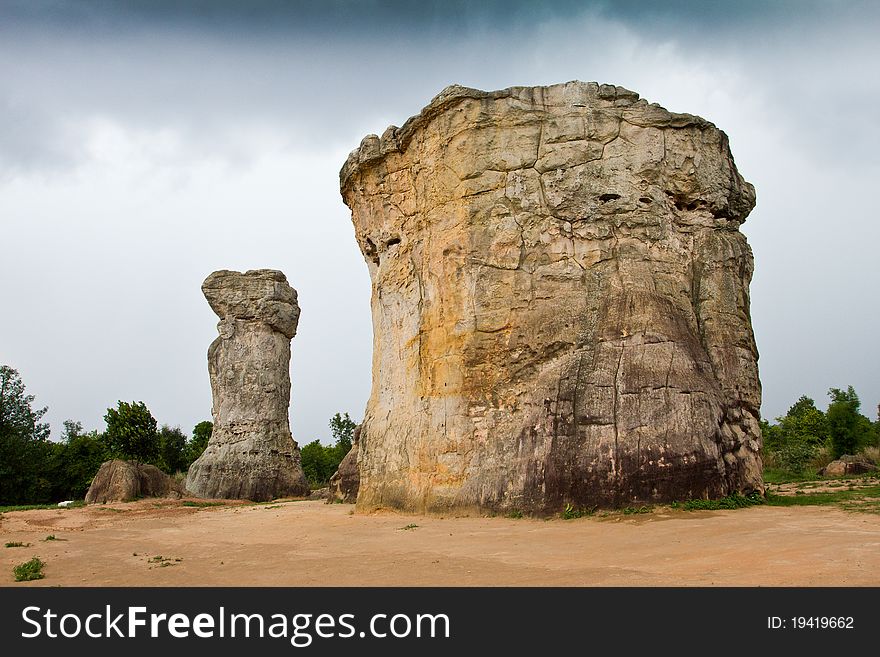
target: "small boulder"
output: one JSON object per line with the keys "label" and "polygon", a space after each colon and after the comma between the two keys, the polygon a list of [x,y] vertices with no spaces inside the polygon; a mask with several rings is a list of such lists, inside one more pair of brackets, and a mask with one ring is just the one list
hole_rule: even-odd
{"label": "small boulder", "polygon": [[341,502],[346,503],[355,503],[359,492],[360,476],[358,465],[360,426],[354,430],[354,438],[352,448],[340,463],[336,473],[330,478],[327,503]]}
{"label": "small boulder", "polygon": [[309,500],[322,500],[328,498],[329,491],[329,487],[324,487],[318,489],[312,490],[308,497]]}
{"label": "small boulder", "polygon": [[112,460],[103,463],[93,480],[85,498],[87,504],[108,502],[129,501],[143,497],[168,497],[179,498],[186,495],[186,491],[182,485],[153,465],[139,464],[133,461]]}
{"label": "small boulder", "polygon": [[841,476],[862,474],[877,471],[877,466],[869,459],[862,455],[843,455],[838,459],[830,463],[818,473],[823,476]]}

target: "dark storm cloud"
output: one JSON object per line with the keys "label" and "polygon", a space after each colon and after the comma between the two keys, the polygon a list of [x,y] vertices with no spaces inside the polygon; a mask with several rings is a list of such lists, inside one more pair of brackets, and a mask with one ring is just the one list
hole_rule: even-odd
{"label": "dark storm cloud", "polygon": [[[598,69],[603,56],[613,57],[614,40],[576,27],[621,25],[644,40],[679,43],[684,57],[699,57],[709,49],[733,48],[738,59],[761,58],[760,44],[796,24],[805,30],[832,11],[845,14],[862,5],[801,2],[668,2],[422,2],[314,1],[310,2],[168,1],[116,2],[110,1],[44,2],[25,0],[0,5],[0,101],[0,173],[70,167],[85,157],[81,124],[97,114],[121,118],[127,125],[146,130],[170,127],[186,137],[196,151],[234,161],[244,156],[231,145],[240,121],[273,125],[292,139],[291,147],[301,148],[320,143],[352,143],[362,131],[381,131],[388,122],[401,123],[448,83],[477,84],[498,78],[511,85],[553,82],[521,63],[543,55],[541,26],[554,25],[559,52],[572,51],[570,61],[582,61],[584,71]],[[766,71],[781,96],[792,86],[791,96],[816,87],[772,67]],[[816,74],[827,75],[827,62],[816,61]],[[815,114],[823,106],[808,99]],[[823,38],[814,28],[808,38]],[[855,112],[853,104],[838,111]],[[356,124],[349,133],[339,127]],[[816,115],[808,123],[822,125]],[[741,51],[746,40],[752,50]]]}
{"label": "dark storm cloud", "polygon": [[367,35],[371,38],[394,38],[404,32],[459,31],[509,28],[518,25],[535,24],[552,18],[573,19],[589,9],[601,16],[639,26],[649,25],[685,32],[696,29],[706,34],[754,30],[761,31],[798,23],[822,21],[827,17],[850,13],[861,15],[876,8],[873,2],[834,2],[814,0],[740,0],[734,3],[723,0],[667,0],[661,3],[642,0],[612,0],[536,2],[532,0],[308,0],[192,0],[185,2],[174,0],[81,0],[77,1],[13,0],[4,4],[3,11],[7,24],[17,27],[50,26],[101,33],[121,30],[166,28],[224,33],[231,36],[258,33],[265,35],[299,33],[304,34]]}

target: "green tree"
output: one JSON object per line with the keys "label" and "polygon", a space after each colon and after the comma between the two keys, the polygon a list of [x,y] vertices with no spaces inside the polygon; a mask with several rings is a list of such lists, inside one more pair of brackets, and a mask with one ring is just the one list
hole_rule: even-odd
{"label": "green tree", "polygon": [[335,471],[332,465],[331,454],[332,448],[328,448],[321,444],[319,440],[315,440],[301,448],[301,463],[306,477],[311,486],[318,487],[325,485]]}
{"label": "green tree", "polygon": [[302,467],[311,487],[318,487],[326,485],[337,470],[341,461],[351,450],[354,430],[358,426],[347,414],[336,413],[331,419],[329,424],[334,441],[333,446],[326,446],[317,440],[313,441],[301,448]]}
{"label": "green tree", "polygon": [[46,468],[52,450],[49,440],[50,430],[48,424],[39,422],[48,408],[33,409],[35,396],[26,394],[26,388],[17,371],[3,364],[0,368],[0,501],[7,504],[15,504],[48,501],[51,486],[46,476]]}
{"label": "green tree", "polygon": [[763,418],[760,423],[763,440],[764,448],[767,451],[773,452],[778,450],[782,441],[782,435],[778,425],[771,424]]}
{"label": "green tree", "polygon": [[104,417],[107,427],[104,435],[110,452],[114,457],[132,460],[141,463],[153,463],[157,461],[159,454],[159,445],[156,420],[143,402],[134,402],[130,404],[119,400],[117,409],[109,408]]}
{"label": "green tree", "polygon": [[66,419],[61,442],[53,444],[54,451],[51,468],[52,500],[82,499],[90,486],[92,480],[103,462],[109,458],[105,441],[102,435],[96,431],[84,432],[81,423]]}
{"label": "green tree", "polygon": [[351,420],[347,412],[343,414],[337,413],[331,418],[329,424],[334,441],[334,445],[339,450],[344,452],[343,457],[351,449],[354,430],[357,426],[355,422]]}
{"label": "green tree", "polygon": [[158,432],[158,446],[159,456],[157,465],[168,474],[172,474],[176,472],[185,470],[188,466],[187,457],[187,439],[179,427],[172,428],[164,424]]}
{"label": "green tree", "polygon": [[826,415],[833,453],[836,459],[845,454],[854,454],[861,448],[871,443],[872,433],[870,420],[860,413],[860,401],[853,387],[849,386],[846,391],[831,387],[828,394],[831,399]]}
{"label": "green tree", "polygon": [[823,446],[830,437],[826,415],[815,406],[814,400],[806,396],[801,396],[798,400],[789,410],[785,416],[777,418],[781,441],[786,444],[794,442],[812,447]]}
{"label": "green tree", "polygon": [[187,467],[193,463],[204,451],[212,435],[213,425],[211,421],[202,421],[195,425],[193,429],[192,436],[187,444]]}

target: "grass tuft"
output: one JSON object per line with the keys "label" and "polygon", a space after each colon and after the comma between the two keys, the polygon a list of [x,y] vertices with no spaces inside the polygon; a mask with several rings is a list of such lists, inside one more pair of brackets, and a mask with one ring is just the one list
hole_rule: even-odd
{"label": "grass tuft", "polygon": [[593,515],[597,507],[587,508],[576,507],[570,503],[567,503],[560,514],[560,517],[565,520],[570,520]]}
{"label": "grass tuft", "polygon": [[779,495],[771,493],[767,493],[767,505],[785,507],[792,506],[840,505],[843,509],[874,511],[880,506],[880,485],[876,485],[859,488],[848,488],[841,490],[813,493],[806,493],[799,495]]}
{"label": "grass tuft", "polygon": [[71,505],[64,507],[59,507],[56,503],[44,504],[14,505],[0,506],[0,513],[19,511],[44,510],[47,509],[60,510],[83,507],[86,503],[82,500],[76,500]]}
{"label": "grass tuft", "polygon": [[14,577],[17,582],[43,579],[45,576],[42,570],[46,564],[37,557],[33,557],[32,559],[24,563],[18,565],[13,568]]}
{"label": "grass tuft", "polygon": [[766,500],[758,493],[752,493],[748,495],[744,495],[735,493],[726,497],[714,500],[698,499],[693,499],[680,502],[675,502],[671,504],[672,508],[680,509],[689,511],[698,510],[724,510],[744,508],[764,504]]}

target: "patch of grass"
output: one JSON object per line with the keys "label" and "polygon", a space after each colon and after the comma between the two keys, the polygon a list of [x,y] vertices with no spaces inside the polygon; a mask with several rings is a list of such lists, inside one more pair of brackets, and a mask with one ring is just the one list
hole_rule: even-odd
{"label": "patch of grass", "polygon": [[849,488],[842,490],[814,493],[805,493],[801,495],[787,496],[768,493],[767,498],[767,505],[783,507],[796,506],[838,505],[848,510],[865,510],[872,511],[875,507],[880,506],[880,485],[875,485],[858,488]]}
{"label": "patch of grass", "polygon": [[224,506],[223,502],[197,501],[186,500],[181,503],[181,506],[188,507],[209,507]]}
{"label": "patch of grass", "polygon": [[690,511],[697,510],[724,510],[744,508],[752,506],[764,504],[766,500],[758,493],[752,493],[746,496],[738,493],[726,497],[714,500],[696,499],[687,500],[682,502],[675,502],[671,504],[671,508],[681,509]]}
{"label": "patch of grass", "polygon": [[50,509],[59,510],[78,508],[85,506],[84,500],[78,500],[65,507],[60,507],[55,503],[37,504],[0,506],[0,513],[19,511],[42,510]]}
{"label": "patch of grass", "polygon": [[814,472],[794,473],[782,469],[772,468],[765,468],[763,472],[764,483],[779,484],[812,481],[816,480],[817,476]]}
{"label": "patch of grass", "polygon": [[400,528],[400,530],[406,531],[407,530],[411,530],[415,529],[419,527],[417,524],[409,524],[405,526]]}
{"label": "patch of grass", "polygon": [[645,505],[638,507],[626,507],[621,511],[624,515],[647,514],[653,511],[652,507],[646,506]]}
{"label": "patch of grass", "polygon": [[509,512],[508,512],[505,517],[512,519],[521,519],[524,517],[522,511],[518,510],[513,510]]}
{"label": "patch of grass", "polygon": [[32,505],[20,505],[4,506],[0,507],[0,512],[26,511],[47,509],[54,508],[60,508],[53,504],[34,504]]}
{"label": "patch of grass", "polygon": [[46,577],[42,571],[45,563],[37,557],[33,557],[32,559],[24,563],[18,565],[13,568],[13,573],[16,582],[37,580]]}
{"label": "patch of grass", "polygon": [[5,545],[6,549],[7,548],[30,547],[31,543],[15,542],[7,542]]}
{"label": "patch of grass", "polygon": [[565,520],[570,520],[593,515],[597,507],[587,508],[576,507],[570,503],[567,503],[560,514],[560,517]]}
{"label": "patch of grass", "polygon": [[155,565],[157,567],[166,567],[173,566],[182,561],[182,558],[167,558],[161,555],[157,555],[152,557],[147,560],[147,563]]}

